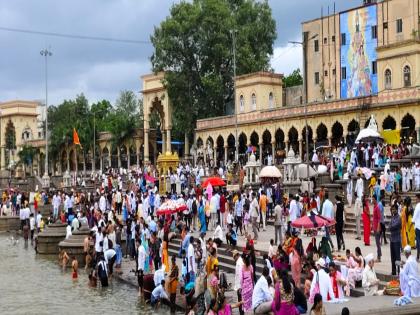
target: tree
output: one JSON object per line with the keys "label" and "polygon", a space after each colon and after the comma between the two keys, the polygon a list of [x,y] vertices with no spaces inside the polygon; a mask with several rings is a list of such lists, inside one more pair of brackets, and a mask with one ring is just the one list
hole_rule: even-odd
{"label": "tree", "polygon": [[113,141],[115,145],[119,146],[127,139],[128,139],[134,135],[136,128],[140,127],[140,115],[142,115],[143,110],[142,101],[138,100],[134,92],[126,90],[120,92],[120,95],[116,102],[115,109],[110,114],[108,118],[109,122],[108,129],[111,133],[113,137]]}
{"label": "tree", "polygon": [[12,151],[16,149],[16,133],[15,128],[13,122],[9,119],[6,126],[5,133],[5,148],[8,153],[5,157],[5,162],[8,166],[11,161]]}
{"label": "tree", "polygon": [[165,71],[165,78],[164,83],[173,104],[173,120],[174,134],[186,132],[191,134],[195,127],[196,119],[223,115],[226,104],[233,102],[233,71],[232,34],[236,39],[237,75],[264,70],[269,70],[269,58],[273,51],[273,43],[276,37],[275,24],[267,1],[244,0],[194,0],[190,2],[183,1],[172,6],[169,17],[156,28],[151,38],[155,50],[151,58],[154,72]]}
{"label": "tree", "polygon": [[289,75],[284,77],[283,79],[284,87],[289,87],[303,85],[303,79],[300,72],[300,70],[299,68],[295,70],[290,74]]}
{"label": "tree", "polygon": [[19,159],[22,164],[23,164],[24,168],[24,173],[26,176],[26,166],[29,166],[30,168],[30,172],[32,175],[32,166],[34,158],[37,152],[37,149],[30,145],[25,145],[27,144],[23,145],[21,149],[18,153]]}

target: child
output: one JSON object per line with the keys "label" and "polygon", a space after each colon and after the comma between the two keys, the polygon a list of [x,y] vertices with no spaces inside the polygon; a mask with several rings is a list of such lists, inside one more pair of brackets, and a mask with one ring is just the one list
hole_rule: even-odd
{"label": "child", "polygon": [[73,280],[77,280],[78,276],[78,262],[75,256],[73,256],[72,259],[72,271],[73,269],[72,278]]}
{"label": "child", "polygon": [[59,264],[63,265],[62,266],[63,272],[66,268],[67,264],[69,260],[69,257],[66,251],[64,250],[62,250],[59,255]]}

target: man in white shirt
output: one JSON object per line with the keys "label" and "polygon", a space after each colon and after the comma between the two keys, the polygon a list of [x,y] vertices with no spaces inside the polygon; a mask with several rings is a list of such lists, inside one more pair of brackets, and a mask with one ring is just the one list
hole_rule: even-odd
{"label": "man in white shirt", "polygon": [[106,208],[106,199],[104,195],[102,194],[99,200],[99,208],[102,212],[103,213],[105,212]]}
{"label": "man in white shirt", "polygon": [[146,252],[144,247],[142,244],[141,239],[139,239],[138,256],[138,278],[139,292],[139,296],[142,296],[143,294],[143,278],[144,274],[143,274],[145,263],[146,256]]}
{"label": "man in white shirt", "polygon": [[165,269],[166,267],[163,263],[161,267],[161,268],[156,271],[154,275],[154,282],[156,288],[161,282],[161,281],[165,279]]}
{"label": "man in white shirt", "polygon": [[61,199],[60,195],[56,192],[53,197],[52,201],[53,207],[53,215],[54,221],[58,218],[60,203],[61,205]]}
{"label": "man in white shirt", "polygon": [[417,261],[419,261],[420,251],[420,194],[419,192],[416,196],[417,202],[413,215],[412,223],[413,222],[414,222],[415,228],[416,241],[417,255]]}
{"label": "man in white shirt", "polygon": [[[239,304],[242,300],[241,291],[241,285],[240,280],[241,282],[242,269],[244,265],[243,259],[237,250],[233,250],[232,254],[235,261],[235,271],[234,286],[234,290],[237,294],[238,302]],[[240,305],[239,310],[240,314],[243,315],[243,311],[241,306]]]}
{"label": "man in white shirt", "polygon": [[[326,217],[326,218],[331,220],[334,219],[334,211],[332,202],[328,199],[329,197],[329,195],[327,191],[325,194],[325,199],[322,208],[322,216]],[[328,227],[325,227],[325,231],[326,233],[325,235],[329,241],[331,245],[332,250],[334,250],[334,246],[330,236],[329,229]]]}
{"label": "man in white shirt", "polygon": [[271,306],[273,298],[269,289],[267,278],[269,277],[269,270],[265,265],[261,276],[256,283],[253,291],[252,298],[252,308],[255,314],[265,314],[271,312]]}
{"label": "man in white shirt", "polygon": [[113,268],[116,258],[116,251],[111,247],[104,251],[104,255],[105,261],[108,265],[109,272],[109,276],[111,277],[113,273]]}
{"label": "man in white shirt", "polygon": [[250,214],[253,232],[254,234],[254,241],[257,241],[258,239],[258,225],[257,220],[259,216],[259,204],[256,197],[256,193],[253,192],[252,195],[252,200],[250,206]]}
{"label": "man in white shirt", "polygon": [[217,225],[218,219],[217,211],[217,207],[219,202],[219,200],[216,194],[215,194],[211,197],[210,202],[211,224],[214,229]]}
{"label": "man in white shirt", "polygon": [[151,296],[151,305],[152,307],[155,306],[160,303],[161,299],[164,299],[169,300],[168,295],[165,290],[164,288],[165,284],[165,280],[162,280],[160,284],[152,291]]}
{"label": "man in white shirt", "polygon": [[329,274],[325,272],[325,261],[322,257],[316,262],[317,272],[314,274],[310,289],[310,296],[313,296],[315,288],[317,285],[319,288],[319,293],[321,294],[323,302],[327,302],[328,298],[328,294],[330,297],[334,297],[334,294]]}

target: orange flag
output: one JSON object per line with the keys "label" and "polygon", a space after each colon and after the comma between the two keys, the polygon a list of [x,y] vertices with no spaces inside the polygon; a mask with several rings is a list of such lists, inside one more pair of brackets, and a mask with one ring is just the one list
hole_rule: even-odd
{"label": "orange flag", "polygon": [[73,130],[73,144],[78,145],[81,147],[82,147],[80,143],[79,137],[77,132],[75,128]]}

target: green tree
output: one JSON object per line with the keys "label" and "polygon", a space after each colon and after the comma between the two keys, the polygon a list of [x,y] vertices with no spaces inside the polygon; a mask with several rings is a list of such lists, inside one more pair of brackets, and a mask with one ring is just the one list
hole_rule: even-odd
{"label": "green tree", "polygon": [[285,87],[289,87],[303,85],[303,79],[299,68],[295,70],[292,73],[287,76],[286,75],[283,79],[283,82]]}
{"label": "green tree", "polygon": [[151,38],[155,50],[151,58],[154,72],[165,71],[165,78],[164,82],[173,105],[173,116],[174,134],[186,132],[190,134],[194,130],[196,119],[223,115],[226,105],[233,102],[233,68],[232,39],[234,34],[236,39],[237,75],[264,70],[269,70],[269,58],[273,51],[273,43],[276,37],[275,22],[272,16],[271,9],[266,1],[244,0],[194,0],[190,2],[183,1],[172,6],[169,17],[156,28]]}
{"label": "green tree", "polygon": [[108,129],[111,133],[113,137],[114,144],[118,146],[128,139],[134,135],[136,128],[140,127],[141,118],[143,110],[142,101],[138,100],[134,92],[126,90],[120,92],[120,95],[116,102],[116,105],[114,109],[107,118],[109,122]]}
{"label": "green tree", "polygon": [[21,149],[18,153],[18,156],[21,163],[23,164],[24,168],[24,173],[26,176],[26,166],[29,166],[30,168],[30,172],[32,175],[32,166],[34,157],[37,152],[37,149],[30,145],[25,145],[27,144],[23,145]]}

